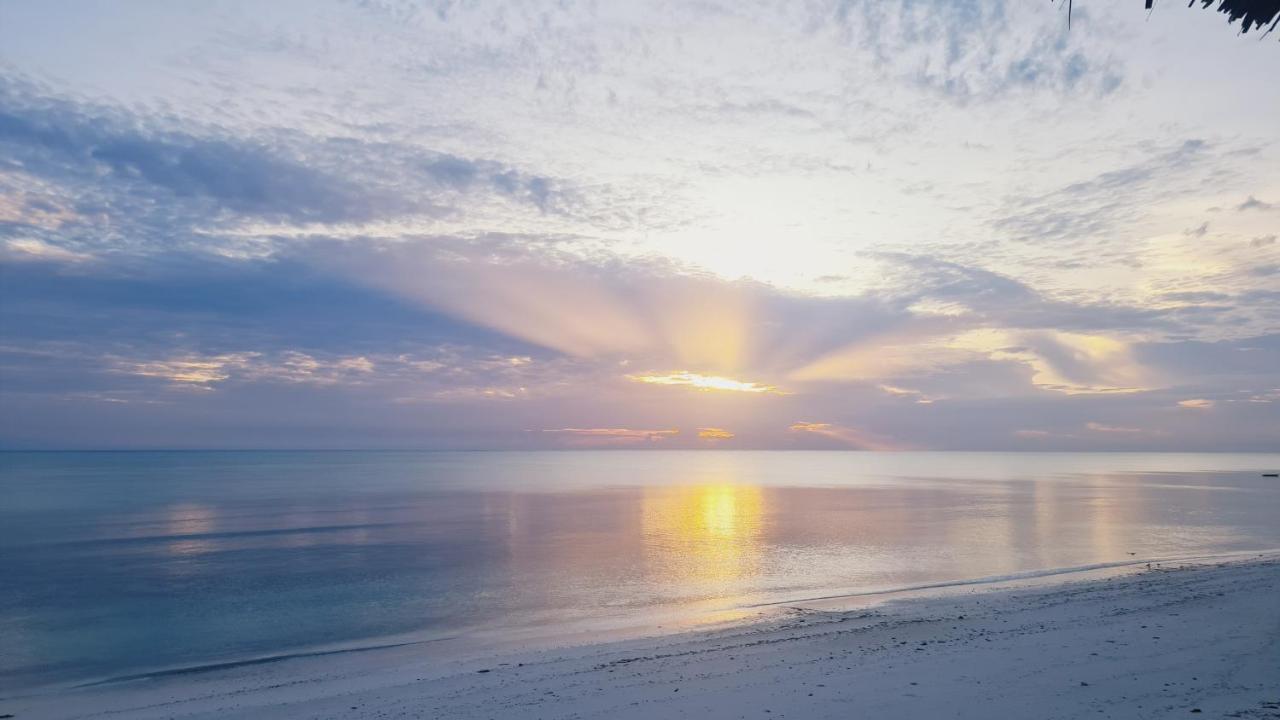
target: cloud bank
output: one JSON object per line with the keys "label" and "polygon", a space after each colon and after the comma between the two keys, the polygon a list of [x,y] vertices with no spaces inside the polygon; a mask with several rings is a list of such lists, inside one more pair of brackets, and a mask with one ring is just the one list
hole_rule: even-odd
{"label": "cloud bank", "polygon": [[[191,8],[98,20],[133,23],[123,38],[64,21],[39,4],[15,3],[0,31],[0,440],[0,447],[212,447],[1056,449],[1273,449],[1280,434],[1280,257],[1274,85],[1235,71],[1276,49],[1206,28],[1192,10],[1130,15],[1115,7],[1078,9],[1071,34],[1052,6],[981,0],[962,3],[851,3],[606,7],[566,3],[540,8],[371,3],[318,5],[303,17],[286,7]],[[1202,67],[1174,50],[1202,46]]]}

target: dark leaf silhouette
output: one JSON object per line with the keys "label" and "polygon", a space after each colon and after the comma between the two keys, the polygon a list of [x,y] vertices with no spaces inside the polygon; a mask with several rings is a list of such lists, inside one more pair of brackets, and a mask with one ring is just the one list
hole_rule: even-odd
{"label": "dark leaf silhouette", "polygon": [[[1241,23],[1241,33],[1248,33],[1251,29],[1267,27],[1265,35],[1275,29],[1280,22],[1280,0],[1190,0],[1187,7],[1193,7],[1198,1],[1203,8],[1211,8],[1217,1],[1216,11],[1227,15],[1229,24],[1234,24],[1238,19]],[[1072,0],[1066,0],[1069,28],[1071,24]],[[1145,9],[1153,10],[1154,0],[1145,0]]]}
{"label": "dark leaf silhouette", "polygon": [[[1219,0],[1216,10],[1228,16],[1228,22],[1234,24],[1237,20],[1241,20],[1241,33],[1247,33],[1252,28],[1261,28],[1266,26],[1268,33],[1275,28],[1280,19],[1280,0]],[[1214,4],[1214,0],[1191,0],[1189,6],[1194,5],[1197,1],[1201,2],[1203,8],[1208,8]],[[1151,7],[1151,2],[1148,0],[1147,7]]]}

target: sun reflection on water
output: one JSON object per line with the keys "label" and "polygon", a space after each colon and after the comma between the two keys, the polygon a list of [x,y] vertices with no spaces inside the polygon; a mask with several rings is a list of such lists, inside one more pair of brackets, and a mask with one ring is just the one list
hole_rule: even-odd
{"label": "sun reflection on water", "polygon": [[216,550],[216,544],[208,538],[200,536],[214,531],[217,525],[218,514],[215,509],[207,506],[190,503],[181,503],[172,506],[165,511],[165,533],[175,538],[165,545],[165,551],[170,557],[181,558],[204,554]]}
{"label": "sun reflection on water", "polygon": [[717,483],[693,486],[646,488],[642,503],[642,531],[645,541],[647,561],[651,569],[669,581],[724,586],[754,575],[758,570],[762,546],[761,530],[764,511],[764,497],[760,487],[727,483]]}

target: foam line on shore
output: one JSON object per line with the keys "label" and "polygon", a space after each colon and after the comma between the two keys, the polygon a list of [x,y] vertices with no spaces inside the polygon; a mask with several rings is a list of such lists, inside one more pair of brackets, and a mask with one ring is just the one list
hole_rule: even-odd
{"label": "foam line on shore", "polygon": [[1028,580],[1161,563],[1180,562],[1198,562],[1272,556],[1280,556],[1280,547],[1260,550],[1242,551],[1204,555],[1176,556],[1129,560],[1022,572],[999,575],[864,591],[770,601],[741,605],[739,609],[745,609],[791,605],[803,603],[897,594],[902,593],[969,586],[991,585],[1022,580]]}
{"label": "foam line on shore", "polygon": [[420,645],[436,642],[451,638],[435,638],[431,639],[348,647],[325,650],[306,651],[255,657],[245,659],[196,665],[111,677],[74,685],[76,689],[194,674],[212,672],[297,659],[312,658],[359,653]]}

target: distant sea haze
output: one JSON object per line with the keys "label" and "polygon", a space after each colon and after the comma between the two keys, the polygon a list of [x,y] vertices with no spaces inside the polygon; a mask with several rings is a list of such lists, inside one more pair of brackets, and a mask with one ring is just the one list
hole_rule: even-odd
{"label": "distant sea haze", "polygon": [[0,453],[0,694],[333,648],[415,641],[532,627],[616,628],[690,625],[746,615],[761,604],[1114,563],[1280,547],[1280,482],[1262,475],[1280,469],[1280,455],[752,452],[607,452],[558,453],[258,452]]}

